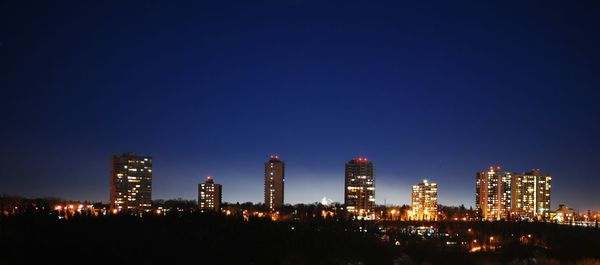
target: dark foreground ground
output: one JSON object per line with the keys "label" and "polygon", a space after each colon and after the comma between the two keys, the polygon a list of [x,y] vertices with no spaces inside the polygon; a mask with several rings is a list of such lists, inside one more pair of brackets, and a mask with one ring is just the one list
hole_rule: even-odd
{"label": "dark foreground ground", "polygon": [[[273,222],[267,219],[253,219],[246,221],[239,217],[190,213],[165,216],[150,216],[142,218],[130,216],[73,217],[68,220],[60,220],[51,214],[27,214],[0,217],[0,264],[30,264],[37,261],[52,264],[76,263],[83,264],[109,263],[150,264],[555,264],[600,265],[600,229],[582,228],[540,223],[517,224],[513,223],[435,223],[440,233],[461,234],[452,240],[472,240],[476,238],[486,238],[493,234],[499,239],[505,238],[496,251],[471,253],[464,247],[448,246],[448,238],[432,238],[424,239],[418,236],[400,234],[401,228],[416,224],[347,222],[331,220],[315,220],[299,222]],[[524,244],[510,239],[515,234],[531,234],[536,240]],[[392,238],[385,241],[381,239],[382,229]]]}

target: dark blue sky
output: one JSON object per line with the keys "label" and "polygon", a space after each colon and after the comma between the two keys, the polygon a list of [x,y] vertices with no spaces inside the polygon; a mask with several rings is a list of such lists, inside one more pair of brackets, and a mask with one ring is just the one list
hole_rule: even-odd
{"label": "dark blue sky", "polygon": [[554,176],[552,207],[564,202],[578,209],[599,209],[600,124],[600,5],[594,1],[504,3],[456,2],[409,2],[299,1],[142,2],[138,1],[3,1],[0,5],[0,192],[28,196],[58,196],[71,199],[107,200],[110,155],[130,151],[154,156],[154,198],[196,198],[197,184],[208,174],[224,185],[224,201],[262,201],[262,165],[271,153],[278,153],[286,163],[286,203],[315,202],[324,196],[342,202],[344,163],[355,156],[367,157],[376,163],[377,203],[409,204],[410,186],[424,178],[439,182],[439,203],[474,205],[474,172],[499,163],[507,170],[524,171],[537,167]]}

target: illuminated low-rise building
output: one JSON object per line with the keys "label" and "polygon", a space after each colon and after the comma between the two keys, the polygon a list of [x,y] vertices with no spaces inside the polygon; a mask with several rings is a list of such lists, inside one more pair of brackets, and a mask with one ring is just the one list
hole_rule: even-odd
{"label": "illuminated low-rise building", "polygon": [[112,159],[110,190],[110,204],[111,210],[117,211],[126,210],[133,211],[146,210],[150,210],[152,201],[152,157],[148,156],[140,156],[131,152],[120,155],[114,155]]}
{"label": "illuminated low-rise building", "polygon": [[372,218],[374,217],[375,201],[375,168],[373,163],[366,158],[355,158],[346,163],[345,168],[345,179],[344,202],[347,211],[357,216]]}
{"label": "illuminated low-rise building", "polygon": [[206,182],[198,184],[198,205],[200,209],[205,210],[211,210],[218,211],[221,209],[222,195],[222,184],[216,184],[211,176],[208,176]]}
{"label": "illuminated low-rise building", "polygon": [[552,219],[558,223],[572,223],[575,219],[575,212],[573,209],[566,205],[562,204],[560,204],[558,209],[553,213]]}
{"label": "illuminated low-rise building", "polygon": [[414,220],[437,220],[438,211],[437,194],[437,183],[429,182],[426,180],[422,180],[424,181],[412,187],[412,197],[411,218]]}

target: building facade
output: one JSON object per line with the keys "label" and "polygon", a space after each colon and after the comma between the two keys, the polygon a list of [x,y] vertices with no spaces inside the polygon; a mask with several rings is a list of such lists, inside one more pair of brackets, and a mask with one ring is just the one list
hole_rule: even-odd
{"label": "building facade", "polygon": [[412,220],[437,220],[438,213],[437,190],[437,183],[431,182],[426,181],[428,180],[422,180],[424,181],[412,187],[412,199],[411,216]]}
{"label": "building facade", "polygon": [[112,210],[120,211],[124,210],[133,211],[137,211],[150,210],[152,201],[152,157],[148,156],[140,156],[131,152],[120,155],[116,155],[112,156],[110,183],[110,205]]}
{"label": "building facade", "polygon": [[345,178],[344,203],[347,211],[357,216],[366,217],[374,217],[375,201],[375,171],[374,164],[366,158],[355,158],[345,164]]}
{"label": "building facade", "polygon": [[285,171],[285,163],[281,160],[280,160],[278,155],[272,155],[269,161],[265,162],[264,179],[264,200],[266,208],[272,211],[280,208],[284,203],[284,193]]}
{"label": "building facade", "polygon": [[476,209],[479,217],[485,220],[499,220],[503,219],[507,220],[520,218],[525,219],[540,219],[548,217],[550,209],[551,187],[551,176],[540,173],[540,169],[535,169],[530,172],[522,173],[518,173],[502,171],[499,166],[493,166],[487,171],[478,172],[476,176]]}
{"label": "building facade", "polygon": [[550,208],[551,176],[542,174],[539,169],[535,169],[530,172],[513,175],[513,190],[512,209],[511,213],[513,218],[544,219],[549,217]]}
{"label": "building facade", "polygon": [[488,171],[481,171],[476,174],[476,209],[479,217],[488,220],[498,220],[506,218],[510,215],[512,195],[511,196],[512,184],[512,173],[503,171],[500,166],[491,166]]}
{"label": "building facade", "polygon": [[568,205],[560,204],[558,209],[553,213],[552,220],[557,222],[558,223],[571,223],[575,220],[575,216],[576,212],[571,208]]}
{"label": "building facade", "polygon": [[215,183],[212,177],[208,176],[206,182],[198,184],[198,205],[201,210],[209,210],[218,211],[221,209],[222,195],[222,185]]}

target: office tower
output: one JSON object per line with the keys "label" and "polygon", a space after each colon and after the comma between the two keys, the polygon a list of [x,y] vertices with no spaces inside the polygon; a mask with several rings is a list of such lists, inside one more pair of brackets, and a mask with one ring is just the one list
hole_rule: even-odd
{"label": "office tower", "polygon": [[428,182],[427,180],[422,180],[424,181],[412,187],[412,206],[411,211],[413,220],[437,220],[438,211],[437,196],[437,184],[432,182]]}
{"label": "office tower", "polygon": [[275,210],[280,208],[284,203],[284,189],[285,163],[278,158],[280,157],[276,155],[272,155],[269,161],[265,162],[264,179],[264,195],[265,207],[270,210]]}
{"label": "office tower", "polygon": [[513,175],[513,184],[512,215],[516,218],[540,219],[547,218],[550,210],[551,177],[548,175],[542,174],[539,169],[535,169],[530,172]]}
{"label": "office tower", "polygon": [[219,211],[221,207],[222,197],[222,184],[216,184],[211,176],[208,176],[206,182],[198,184],[198,205],[200,209],[205,210],[210,210]]}
{"label": "office tower", "polygon": [[503,171],[500,166],[491,166],[488,171],[481,171],[476,174],[476,210],[480,217],[486,220],[498,220],[508,218],[510,214],[512,197],[511,193],[512,187],[512,173]]}
{"label": "office tower", "polygon": [[150,210],[152,199],[152,157],[148,156],[139,156],[131,152],[120,155],[114,155],[112,161],[110,199],[111,209],[119,211],[124,210],[137,211],[146,210]]}
{"label": "office tower", "polygon": [[347,211],[358,216],[373,218],[374,214],[375,200],[375,175],[374,164],[366,158],[355,158],[345,164],[345,178],[344,203]]}

